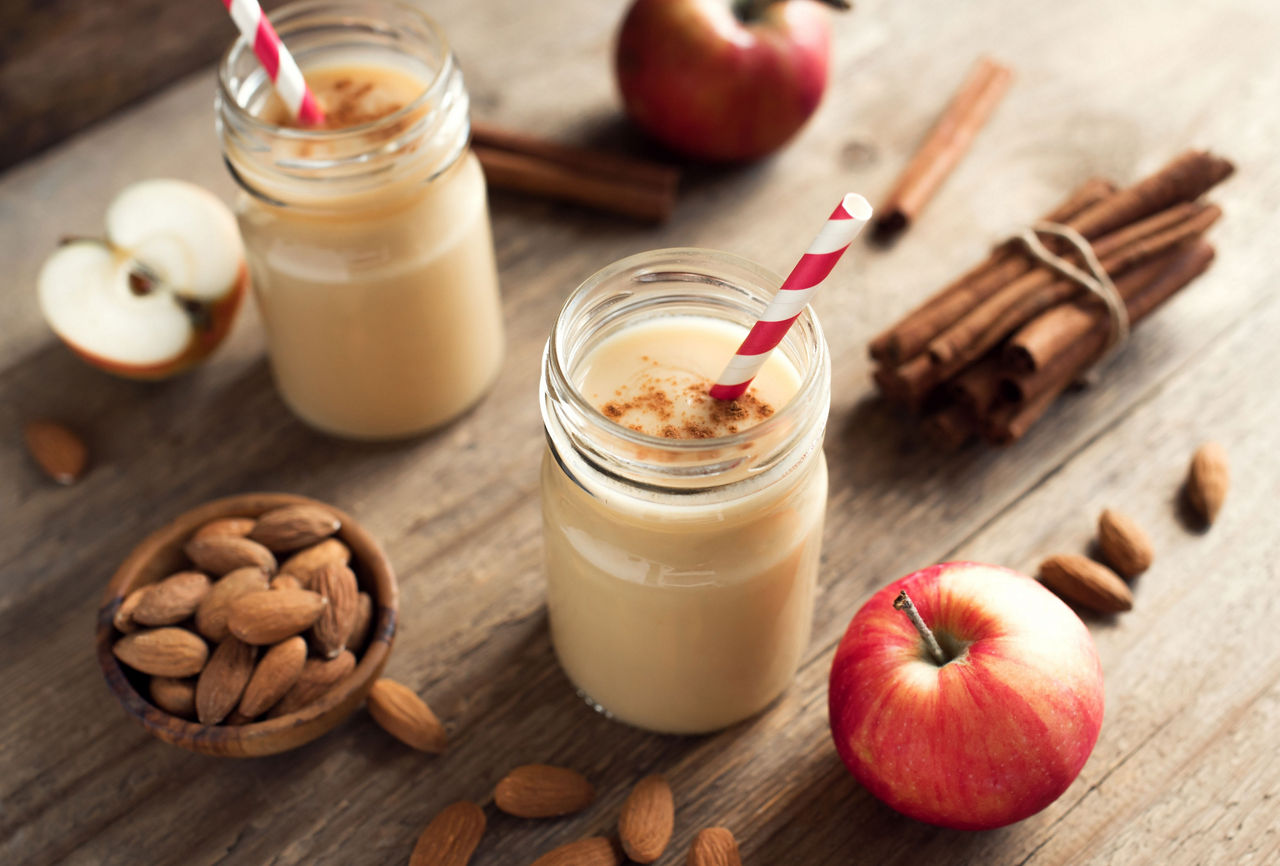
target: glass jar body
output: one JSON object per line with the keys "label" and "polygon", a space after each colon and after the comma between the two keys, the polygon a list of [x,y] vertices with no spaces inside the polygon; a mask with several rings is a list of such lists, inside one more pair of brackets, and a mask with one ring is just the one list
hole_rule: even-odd
{"label": "glass jar body", "polygon": [[[739,259],[708,251],[684,250],[641,254],[588,281],[569,302],[553,334],[544,371],[543,406],[548,435],[541,480],[545,563],[551,636],[560,664],[586,699],[624,722],[664,733],[692,734],[718,730],[759,712],[786,688],[801,660],[809,639],[827,496],[827,471],[821,443],[829,401],[829,374],[824,342],[811,312],[784,348],[804,376],[800,391],[767,422],[729,437],[676,443],[627,431],[598,415],[575,411],[562,388],[573,380],[574,338],[567,329],[601,336],[669,312],[727,318],[746,325],[763,307],[777,279]],[[644,291],[663,284],[664,274],[679,274],[669,285],[684,302],[647,304]],[[608,323],[581,312],[587,306],[608,310]],[[551,351],[558,338],[566,351]]]}
{"label": "glass jar body", "polygon": [[385,439],[417,434],[446,423],[477,402],[497,377],[504,347],[497,275],[483,172],[469,148],[466,87],[442,36],[422,14],[393,0],[346,0],[334,3],[302,3],[280,10],[277,26],[305,69],[339,66],[376,77],[380,70],[393,70],[422,80],[422,98],[381,119],[348,130],[318,131],[274,127],[254,117],[264,98],[263,82],[237,70],[244,63],[234,47],[224,62],[219,114],[227,162],[242,188],[237,207],[252,282],[265,327],[273,371],[283,399],[303,420],[322,431],[350,438]]}

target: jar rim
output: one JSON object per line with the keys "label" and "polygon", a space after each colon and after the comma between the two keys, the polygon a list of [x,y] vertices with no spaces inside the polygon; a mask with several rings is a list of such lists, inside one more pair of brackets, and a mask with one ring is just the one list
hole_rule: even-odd
{"label": "jar rim", "polygon": [[[361,2],[395,10],[417,20],[438,43],[444,60],[433,73],[431,80],[415,98],[395,111],[371,121],[338,129],[318,129],[277,125],[264,120],[246,108],[232,90],[230,76],[232,65],[241,53],[252,50],[249,40],[241,33],[223,53],[218,65],[218,98],[237,122],[256,132],[302,143],[331,143],[357,139],[383,127],[391,127],[420,112],[446,85],[455,62],[453,52],[444,32],[434,19],[415,5],[404,0],[361,0]],[[296,0],[265,14],[282,39],[306,22],[308,16],[328,12],[336,12],[348,15],[350,3],[343,0]],[[385,24],[381,18],[369,18]]]}
{"label": "jar rim", "polygon": [[[796,421],[812,396],[828,380],[829,362],[825,338],[815,312],[807,305],[798,316],[784,340],[792,338],[798,332],[807,335],[806,343],[811,343],[810,356],[796,391],[786,403],[761,422],[734,433],[699,439],[671,439],[632,429],[609,418],[588,400],[572,380],[565,362],[564,329],[593,288],[641,265],[652,267],[655,274],[689,271],[693,262],[710,259],[741,269],[762,285],[777,290],[784,280],[770,269],[734,253],[699,247],[673,247],[646,251],[623,258],[597,271],[576,287],[558,313],[547,343],[545,367],[557,392],[570,402],[578,415],[604,425],[610,434],[632,446],[689,455],[741,446],[766,438],[788,425],[803,426]],[[768,298],[759,298],[762,312]],[[686,263],[677,269],[676,260],[682,260]],[[672,263],[672,267],[660,267],[664,261]]]}

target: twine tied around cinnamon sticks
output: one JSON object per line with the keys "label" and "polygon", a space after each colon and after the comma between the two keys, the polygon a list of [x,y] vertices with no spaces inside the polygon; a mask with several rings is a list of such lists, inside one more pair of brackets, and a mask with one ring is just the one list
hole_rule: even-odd
{"label": "twine tied around cinnamon sticks", "polygon": [[1206,270],[1215,253],[1203,236],[1223,212],[1200,197],[1233,173],[1232,163],[1212,153],[1189,150],[1152,175],[1122,189],[1100,177],[1085,182],[1026,232],[996,246],[987,259],[948,285],[872,341],[869,352],[877,364],[873,377],[885,397],[922,416],[923,427],[940,446],[957,447],[978,436],[1001,445],[1018,440],[1071,384],[1126,338],[1127,330]]}
{"label": "twine tied around cinnamon sticks", "polygon": [[[1067,224],[1049,221],[1038,221],[1014,237],[1023,244],[1031,256],[1102,300],[1108,312],[1109,324],[1107,341],[1103,352],[1092,364],[1098,364],[1122,346],[1129,337],[1131,323],[1124,299],[1094,251],[1093,246],[1081,233]],[[1040,240],[1040,234],[1048,234],[1066,241],[1076,249],[1088,269],[1087,273],[1065,258],[1050,251]]]}

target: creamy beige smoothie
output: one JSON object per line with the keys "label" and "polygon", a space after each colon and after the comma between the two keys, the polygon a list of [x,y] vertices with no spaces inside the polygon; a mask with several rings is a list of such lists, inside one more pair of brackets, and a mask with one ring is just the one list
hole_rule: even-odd
{"label": "creamy beige smoothie", "polygon": [[[787,686],[808,642],[827,490],[826,466],[819,446],[781,480],[755,486],[748,475],[734,482],[734,494],[693,491],[654,496],[593,484],[588,473],[570,477],[550,450],[543,464],[544,538],[552,639],[565,672],[589,699],[624,722],[665,733],[697,733],[719,729],[760,711]],[[707,388],[745,336],[746,328],[704,316],[661,316],[627,327],[604,339],[570,373],[582,396],[614,423],[666,440],[711,440],[740,433],[767,420],[797,392],[802,376],[782,353],[774,352],[743,399],[726,404],[708,397]]]}
{"label": "creamy beige smoothie", "polygon": [[[284,400],[301,418],[323,431],[352,438],[392,438],[423,432],[449,421],[477,402],[496,378],[505,348],[483,170],[467,145],[464,107],[460,123],[432,132],[434,105],[421,99],[431,80],[411,64],[380,63],[358,56],[349,62],[304,66],[305,77],[326,114],[325,134],[290,134],[293,121],[273,94],[249,108],[254,115],[286,132],[272,143],[272,166],[234,147],[228,147],[229,162],[251,194],[238,210],[255,293],[265,325],[273,371]],[[292,162],[318,168],[301,170],[289,167]]]}

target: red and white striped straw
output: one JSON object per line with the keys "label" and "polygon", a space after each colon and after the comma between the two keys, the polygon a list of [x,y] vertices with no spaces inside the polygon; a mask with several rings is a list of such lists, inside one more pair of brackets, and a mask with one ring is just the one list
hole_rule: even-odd
{"label": "red and white striped straw", "polygon": [[792,324],[822,285],[844,252],[871,218],[872,209],[866,199],[856,194],[847,194],[837,206],[817,236],[754,325],[738,350],[710,390],[711,397],[722,400],[733,400],[744,394],[774,348],[780,343]]}
{"label": "red and white striped straw", "polygon": [[324,122],[324,114],[307,85],[300,70],[256,0],[222,0],[243,37],[251,41],[255,53],[271,80],[280,98],[292,115],[306,126],[318,126]]}

